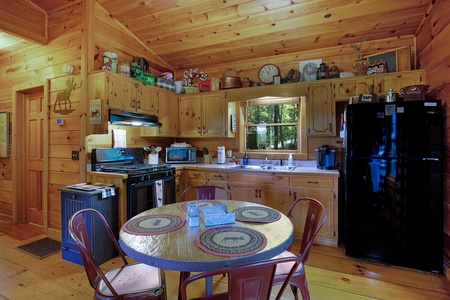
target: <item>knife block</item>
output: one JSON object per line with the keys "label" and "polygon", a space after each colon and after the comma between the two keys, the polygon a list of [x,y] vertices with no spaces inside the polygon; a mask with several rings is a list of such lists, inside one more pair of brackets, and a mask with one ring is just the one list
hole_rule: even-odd
{"label": "knife block", "polygon": [[202,157],[204,157],[204,163],[207,164],[212,164],[213,162],[211,157],[210,154],[206,154]]}

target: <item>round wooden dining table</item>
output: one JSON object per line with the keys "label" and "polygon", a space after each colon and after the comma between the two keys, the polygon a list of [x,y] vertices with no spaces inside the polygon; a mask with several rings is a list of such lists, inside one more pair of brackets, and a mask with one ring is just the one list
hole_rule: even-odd
{"label": "round wooden dining table", "polygon": [[[133,222],[150,218],[154,215],[163,216],[177,216],[184,220],[186,219],[186,211],[182,208],[186,206],[187,202],[170,204],[148,210],[130,219],[122,226],[119,236],[119,243],[126,254],[135,260],[162,269],[180,271],[180,283],[189,276],[190,272],[202,272],[247,263],[269,259],[283,252],[293,242],[293,224],[287,216],[269,207],[250,202],[231,200],[211,200],[226,206],[228,212],[232,212],[238,209],[249,209],[257,207],[278,212],[278,218],[267,222],[255,222],[251,220],[237,221],[238,217],[234,223],[215,226],[205,226],[200,217],[200,226],[190,228],[187,221],[171,231],[154,234],[141,233],[130,230],[130,226]],[[222,226],[243,227],[236,230],[251,230],[263,236],[265,240],[262,248],[256,252],[240,254],[229,256],[212,253],[201,248],[198,243],[198,235],[212,228],[217,229]],[[209,200],[199,200],[198,203],[202,203]]]}

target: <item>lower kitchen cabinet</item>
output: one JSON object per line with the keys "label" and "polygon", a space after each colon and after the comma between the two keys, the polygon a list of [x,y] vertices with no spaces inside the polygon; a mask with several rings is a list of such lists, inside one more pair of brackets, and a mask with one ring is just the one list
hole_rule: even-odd
{"label": "lower kitchen cabinet", "polygon": [[[193,187],[194,186],[209,185],[221,187],[228,189],[228,172],[210,171],[201,171],[197,169],[185,169],[186,176],[187,180],[187,185],[185,188]],[[189,191],[185,196],[185,200],[195,200],[197,199],[195,191]],[[221,199],[219,198],[227,199],[227,195],[222,191],[217,191],[216,199]]]}
{"label": "lower kitchen cabinet", "polygon": [[[186,166],[183,170],[183,177],[186,183],[184,188],[201,185],[213,185],[227,188],[231,191],[233,200],[247,201],[271,207],[286,215],[294,201],[300,197],[311,197],[320,201],[324,206],[327,212],[327,218],[324,225],[319,232],[315,240],[316,243],[332,246],[338,246],[338,180],[339,174],[336,172],[321,172],[301,173],[295,172],[291,173],[283,172],[262,172],[230,170],[213,170],[213,166],[203,169],[200,168],[190,169]],[[297,211],[292,217],[292,221],[294,225],[295,240],[301,240],[305,223],[306,207]],[[197,198],[193,191],[192,194],[187,194],[186,200],[193,200]]]}
{"label": "lower kitchen cabinet", "polygon": [[[338,238],[338,202],[337,197],[338,181],[338,177],[332,178],[333,177],[326,178],[319,176],[315,177],[301,176],[292,176],[291,179],[290,196],[289,205],[291,206],[295,200],[301,197],[310,197],[319,200],[324,206],[327,213],[327,218],[323,226],[320,230],[315,240],[318,243],[333,246],[337,246]],[[291,219],[294,225],[295,239],[301,239],[303,232],[307,207],[300,205],[300,210],[297,206]]]}
{"label": "lower kitchen cabinet", "polygon": [[273,173],[265,173],[253,174],[233,172],[229,174],[230,181],[229,185],[232,193],[232,198],[235,200],[248,201],[253,202],[271,207],[287,215],[289,208],[289,177],[284,175],[277,175]]}

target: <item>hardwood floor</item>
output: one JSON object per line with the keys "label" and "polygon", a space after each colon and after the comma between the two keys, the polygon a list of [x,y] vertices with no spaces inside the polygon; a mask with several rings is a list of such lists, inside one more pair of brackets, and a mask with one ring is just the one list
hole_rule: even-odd
{"label": "hardwood floor", "polygon": [[[417,271],[354,260],[345,256],[342,249],[324,246],[314,245],[306,269],[310,291],[311,299],[341,299],[345,300],[360,299],[450,299],[450,282],[443,276]],[[83,267],[61,259],[61,252],[40,260],[15,249],[16,247],[43,237],[42,231],[32,229],[29,225],[12,228],[0,223],[0,300],[45,299],[49,300],[58,299],[92,299],[92,289],[89,285]],[[176,299],[178,282],[178,273],[173,271],[165,271],[169,300]],[[214,289],[226,289],[226,278],[217,275],[214,279]],[[200,296],[204,286],[196,286],[190,292],[190,296]],[[115,257],[101,266],[106,269],[113,268],[118,261]],[[282,299],[294,299],[290,291],[286,290]]]}

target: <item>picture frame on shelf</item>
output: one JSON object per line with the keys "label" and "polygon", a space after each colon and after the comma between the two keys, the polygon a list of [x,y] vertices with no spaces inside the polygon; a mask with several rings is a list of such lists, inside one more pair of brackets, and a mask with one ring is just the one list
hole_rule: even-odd
{"label": "picture frame on shelf", "polygon": [[300,61],[299,66],[301,76],[301,80],[299,81],[310,81],[317,80],[317,72],[321,63],[322,63],[322,59],[316,59],[314,60]]}
{"label": "picture frame on shelf", "polygon": [[278,85],[281,84],[281,76],[279,75],[274,75],[273,78],[273,83],[274,85]]}

